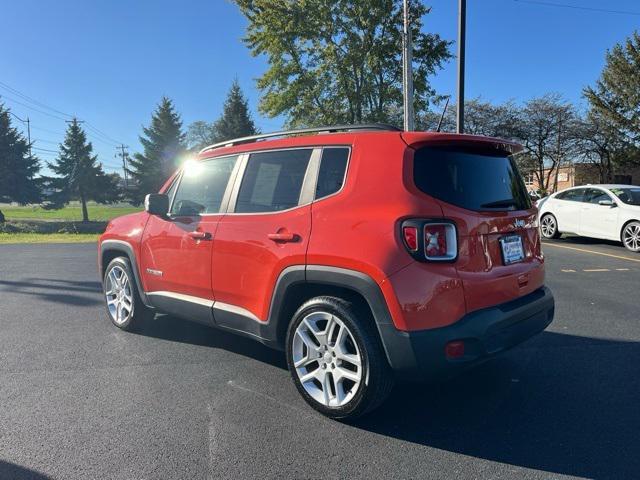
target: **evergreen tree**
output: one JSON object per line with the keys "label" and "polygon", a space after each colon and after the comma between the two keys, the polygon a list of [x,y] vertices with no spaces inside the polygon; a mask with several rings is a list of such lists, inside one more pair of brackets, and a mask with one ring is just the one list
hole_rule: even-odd
{"label": "evergreen tree", "polygon": [[48,163],[49,168],[59,177],[46,179],[54,190],[51,198],[55,205],[63,205],[74,199],[79,199],[82,205],[83,222],[89,221],[87,206],[87,201],[92,200],[102,203],[112,203],[119,199],[120,193],[116,178],[104,172],[101,165],[97,161],[97,156],[93,155],[92,144],[88,141],[85,133],[75,118],[67,129],[64,143],[60,145],[58,157],[54,163]]}
{"label": "evergreen tree", "polygon": [[11,125],[10,111],[0,104],[0,202],[10,202],[14,201],[22,204],[38,202],[40,198],[39,182],[35,177],[40,168],[38,160],[29,154],[29,145],[25,138]]}
{"label": "evergreen tree", "polygon": [[223,115],[214,123],[214,131],[218,141],[222,141],[245,136],[255,135],[257,131],[254,123],[249,112],[248,103],[236,78],[233,83],[229,92],[223,108]]}
{"label": "evergreen tree", "polygon": [[616,44],[612,50],[607,52],[606,59],[606,64],[600,78],[597,82],[595,88],[588,87],[584,91],[585,96],[589,102],[594,113],[620,132],[627,136],[629,140],[637,145],[640,145],[640,36],[639,32],[635,32],[622,44]]}
{"label": "evergreen tree", "polygon": [[185,152],[185,136],[182,131],[182,122],[179,115],[175,110],[172,102],[168,97],[163,97],[153,114],[150,127],[143,127],[143,134],[139,138],[143,148],[143,153],[136,153],[129,161],[129,172],[135,184],[130,199],[137,204],[141,203],[147,193],[156,193],[166,180],[173,172],[178,164],[180,155]]}
{"label": "evergreen tree", "polygon": [[236,78],[233,83],[229,91],[223,107],[223,112],[220,118],[212,124],[202,121],[193,122],[188,128],[187,139],[190,148],[197,150],[211,144],[235,138],[253,135],[258,133],[250,113],[247,101]]}

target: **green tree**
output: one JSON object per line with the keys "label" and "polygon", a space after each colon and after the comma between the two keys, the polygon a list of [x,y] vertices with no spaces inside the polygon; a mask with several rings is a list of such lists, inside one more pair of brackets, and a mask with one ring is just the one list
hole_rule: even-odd
{"label": "green tree", "polygon": [[626,136],[636,145],[640,144],[640,34],[636,31],[622,44],[616,44],[606,55],[606,63],[600,78],[594,88],[590,87],[585,88],[584,94],[596,115]]}
{"label": "green tree", "polygon": [[146,194],[157,192],[166,180],[177,167],[181,156],[186,151],[185,140],[180,115],[176,112],[172,102],[169,98],[163,97],[152,115],[150,127],[143,127],[143,134],[139,138],[143,148],[143,153],[136,153],[129,161],[129,172],[134,182],[134,186],[130,194],[132,201],[137,204],[141,203]]}
{"label": "green tree", "polygon": [[224,104],[222,117],[214,123],[214,131],[218,142],[240,137],[254,135],[258,133],[250,114],[247,101],[236,78],[233,83]]}
{"label": "green tree", "polygon": [[187,140],[190,148],[198,149],[211,144],[239,137],[254,135],[258,133],[250,113],[247,101],[236,78],[233,83],[229,91],[223,107],[223,112],[220,118],[212,124],[202,121],[196,121],[189,126],[187,136]]}
{"label": "green tree", "polygon": [[[17,202],[21,204],[36,202],[40,201],[40,192],[39,183],[36,176],[40,168],[37,158],[30,156],[28,142],[12,125],[9,111],[0,103],[0,202]],[[4,218],[0,211],[0,219]]]}
{"label": "green tree", "polygon": [[48,164],[49,168],[58,176],[47,178],[48,184],[55,190],[50,199],[56,205],[63,205],[74,199],[80,200],[82,207],[83,222],[89,221],[87,206],[87,201],[93,200],[99,203],[112,203],[120,199],[120,189],[114,176],[105,174],[101,164],[97,160],[97,156],[93,154],[92,144],[88,141],[85,133],[76,118],[72,120],[67,129],[64,141],[60,146],[58,156],[55,162]]}
{"label": "green tree", "polygon": [[[288,126],[314,126],[326,124],[373,122],[399,122],[402,102],[402,61],[401,54],[402,0],[235,0],[249,22],[245,41],[254,55],[266,55],[270,67],[258,80],[258,87],[263,91],[259,110],[269,116],[288,115]],[[427,79],[450,58],[449,42],[443,40],[436,34],[422,33],[422,19],[430,10],[418,0],[411,0],[410,5],[413,40],[415,110],[418,114],[426,109],[435,92]]]}

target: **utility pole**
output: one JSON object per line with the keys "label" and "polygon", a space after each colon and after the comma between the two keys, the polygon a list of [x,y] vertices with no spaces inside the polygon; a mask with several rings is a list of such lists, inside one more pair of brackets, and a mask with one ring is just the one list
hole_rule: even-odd
{"label": "utility pole", "polygon": [[465,51],[466,29],[466,0],[459,0],[458,25],[458,68],[457,72],[458,78],[457,107],[457,133],[464,133],[464,109],[465,95],[464,91],[465,81]]}
{"label": "utility pole", "polygon": [[413,81],[412,64],[412,37],[409,12],[409,0],[404,0],[403,5],[404,10],[403,17],[404,21],[403,26],[403,88],[404,125],[404,131],[413,131],[414,129]]}
{"label": "utility pole", "polygon": [[124,151],[129,147],[121,143],[121,145],[116,148],[120,148],[121,152],[116,155],[120,156],[122,160],[124,174],[125,190],[128,190],[128,181],[127,164],[128,152]]}

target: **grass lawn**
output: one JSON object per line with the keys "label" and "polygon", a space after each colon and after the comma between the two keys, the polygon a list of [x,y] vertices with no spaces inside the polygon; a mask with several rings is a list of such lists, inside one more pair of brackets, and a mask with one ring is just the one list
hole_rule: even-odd
{"label": "grass lawn", "polygon": [[[82,210],[80,205],[71,204],[61,209],[55,210],[46,210],[38,206],[17,206],[1,205],[0,209],[4,214],[7,220],[20,220],[24,219],[39,220],[82,221]],[[140,211],[143,208],[128,206],[115,206],[90,204],[88,207],[89,219],[92,221],[106,221],[119,216]]]}
{"label": "grass lawn", "polygon": [[88,243],[97,242],[99,234],[83,234],[61,233],[52,233],[48,234],[36,233],[0,233],[0,244],[34,243]]}

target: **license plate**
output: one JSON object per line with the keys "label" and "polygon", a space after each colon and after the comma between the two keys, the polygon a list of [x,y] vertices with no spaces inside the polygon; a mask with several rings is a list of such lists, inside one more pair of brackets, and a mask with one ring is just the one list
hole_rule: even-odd
{"label": "license plate", "polygon": [[503,259],[505,265],[508,265],[522,261],[524,258],[524,252],[521,235],[512,235],[501,238],[500,241]]}

